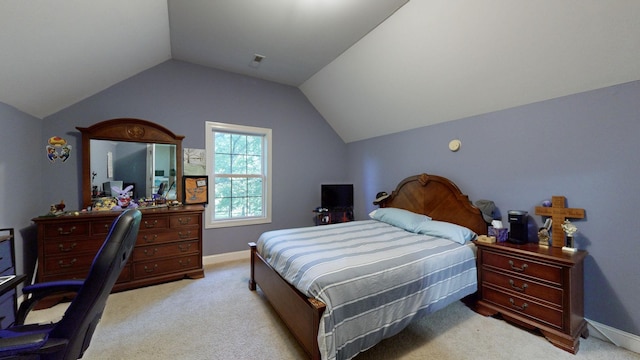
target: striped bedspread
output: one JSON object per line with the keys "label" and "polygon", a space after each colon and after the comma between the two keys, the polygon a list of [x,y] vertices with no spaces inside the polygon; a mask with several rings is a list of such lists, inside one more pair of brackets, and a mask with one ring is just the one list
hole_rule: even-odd
{"label": "striped bedspread", "polygon": [[366,220],[330,225],[272,231],[262,234],[257,243],[257,250],[274,269],[301,292],[326,303],[326,309],[321,320],[318,339],[322,359],[333,360],[351,359],[359,353],[373,346],[383,339],[397,334],[416,318],[438,310],[457,300],[475,292],[477,288],[477,278],[474,252],[469,245],[461,245],[449,240],[411,233],[388,224],[374,220]]}

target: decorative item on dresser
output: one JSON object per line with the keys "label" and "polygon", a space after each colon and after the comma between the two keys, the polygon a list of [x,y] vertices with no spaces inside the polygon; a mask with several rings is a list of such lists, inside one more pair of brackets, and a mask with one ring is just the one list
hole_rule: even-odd
{"label": "decorative item on dresser", "polygon": [[588,336],[587,324],[584,319],[583,308],[583,260],[588,255],[586,251],[567,252],[557,247],[547,247],[532,243],[520,245],[508,243],[488,243],[476,242],[478,267],[478,301],[476,305],[476,311],[484,315],[501,314],[504,319],[529,329],[537,329],[555,346],[575,354],[579,349],[579,338]]}
{"label": "decorative item on dresser", "polygon": [[[202,213],[204,209],[200,204],[171,208],[142,209],[142,219],[136,244],[132,255],[114,287],[114,291],[121,291],[183,278],[204,278],[202,259]],[[115,217],[121,213],[118,211],[103,211],[99,212],[84,212],[79,215],[47,216],[33,219],[38,228],[38,255],[37,282],[67,279],[81,279],[86,277],[94,257],[101,245]],[[61,301],[63,297],[50,300],[46,305],[51,305]]]}

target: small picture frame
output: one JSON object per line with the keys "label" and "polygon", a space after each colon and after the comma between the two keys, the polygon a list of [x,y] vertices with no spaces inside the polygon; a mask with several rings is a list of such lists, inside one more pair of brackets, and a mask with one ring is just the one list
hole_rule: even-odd
{"label": "small picture frame", "polygon": [[183,204],[187,205],[190,204],[208,204],[208,176],[188,176],[184,175],[183,178],[183,189],[184,195]]}

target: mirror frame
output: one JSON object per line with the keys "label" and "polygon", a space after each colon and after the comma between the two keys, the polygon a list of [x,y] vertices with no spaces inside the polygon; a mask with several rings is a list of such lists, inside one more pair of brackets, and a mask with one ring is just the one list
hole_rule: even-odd
{"label": "mirror frame", "polygon": [[100,122],[88,127],[75,127],[82,133],[82,193],[83,209],[92,205],[91,192],[91,157],[90,140],[109,140],[129,142],[167,144],[174,144],[176,147],[176,199],[180,202],[183,196],[182,191],[183,154],[182,145],[183,135],[177,135],[164,127],[150,121],[133,118],[118,118]]}

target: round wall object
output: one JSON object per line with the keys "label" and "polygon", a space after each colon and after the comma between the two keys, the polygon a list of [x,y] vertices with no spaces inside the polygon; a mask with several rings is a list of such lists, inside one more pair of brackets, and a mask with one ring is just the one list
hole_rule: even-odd
{"label": "round wall object", "polygon": [[454,152],[458,151],[460,149],[461,145],[461,141],[458,139],[454,139],[449,142],[449,149]]}

